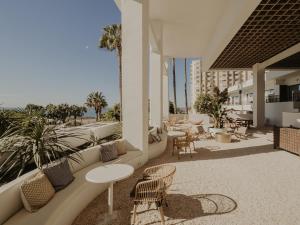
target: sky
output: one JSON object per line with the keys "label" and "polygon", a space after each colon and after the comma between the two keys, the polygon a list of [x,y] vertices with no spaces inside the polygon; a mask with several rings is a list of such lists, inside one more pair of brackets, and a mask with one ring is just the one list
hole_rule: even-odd
{"label": "sky", "polygon": [[[88,94],[93,91],[102,91],[110,106],[119,101],[118,84],[118,68],[115,53],[98,48],[98,41],[104,27],[109,24],[120,23],[120,13],[113,0],[28,0],[24,1],[18,0],[0,0],[0,105],[6,107],[23,107],[29,103],[44,105],[51,103],[55,104],[64,103],[83,105]],[[176,60],[178,106],[184,106],[183,59]],[[169,96],[173,96],[171,87]],[[172,80],[170,75],[170,86]]]}

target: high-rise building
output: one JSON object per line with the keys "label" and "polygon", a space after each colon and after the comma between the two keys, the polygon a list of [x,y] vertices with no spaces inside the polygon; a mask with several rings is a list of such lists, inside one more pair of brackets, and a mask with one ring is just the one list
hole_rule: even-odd
{"label": "high-rise building", "polygon": [[218,70],[214,70],[206,72],[202,72],[201,67],[201,60],[193,60],[190,66],[191,92],[191,103],[192,109],[198,95],[206,93],[213,93],[214,87],[218,87],[221,91],[228,87],[229,99],[228,104],[236,105],[237,104],[241,104],[244,99],[244,104],[250,104],[252,96],[252,89],[247,89],[248,86],[252,86],[252,82],[253,78],[252,71],[240,70],[230,70],[224,71]]}

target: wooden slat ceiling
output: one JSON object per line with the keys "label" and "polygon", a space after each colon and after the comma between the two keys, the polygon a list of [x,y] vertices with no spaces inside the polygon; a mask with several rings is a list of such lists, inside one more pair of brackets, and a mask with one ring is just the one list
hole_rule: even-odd
{"label": "wooden slat ceiling", "polygon": [[213,69],[238,68],[250,68],[256,63],[260,63],[268,59],[294,45],[300,42],[300,0],[262,0],[261,2],[220,55],[210,68]]}

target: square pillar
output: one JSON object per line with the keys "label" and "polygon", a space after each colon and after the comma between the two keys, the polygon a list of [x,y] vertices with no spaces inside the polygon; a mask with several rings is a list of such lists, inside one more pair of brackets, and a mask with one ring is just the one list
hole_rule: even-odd
{"label": "square pillar", "polygon": [[254,127],[258,127],[256,128],[263,127],[265,124],[265,68],[261,68],[259,64],[255,64],[253,67],[253,123]]}
{"label": "square pillar", "polygon": [[168,60],[164,62],[163,73],[163,119],[167,120],[168,118],[169,120],[169,86],[168,69]]}
{"label": "square pillar", "polygon": [[158,127],[162,127],[163,109],[163,61],[163,57],[161,54],[151,51],[150,56],[150,116],[151,126]]}
{"label": "square pillar", "polygon": [[148,15],[148,1],[123,0],[121,3],[122,13],[122,55],[123,77],[122,81],[123,87],[122,93],[123,121],[123,137],[132,145],[143,152],[143,156],[146,162],[148,159],[148,105],[149,65],[149,47],[148,34],[149,30]]}

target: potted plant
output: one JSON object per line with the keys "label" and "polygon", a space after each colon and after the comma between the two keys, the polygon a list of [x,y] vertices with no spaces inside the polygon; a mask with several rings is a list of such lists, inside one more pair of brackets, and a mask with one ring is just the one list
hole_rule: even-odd
{"label": "potted plant", "polygon": [[224,126],[224,120],[226,119],[227,111],[223,106],[228,100],[228,91],[229,90],[225,89],[221,92],[218,87],[215,87],[212,94],[202,94],[198,96],[194,105],[195,110],[200,113],[208,114],[213,120],[214,124],[213,128],[209,128],[211,133],[224,132],[225,130],[223,126]]}

